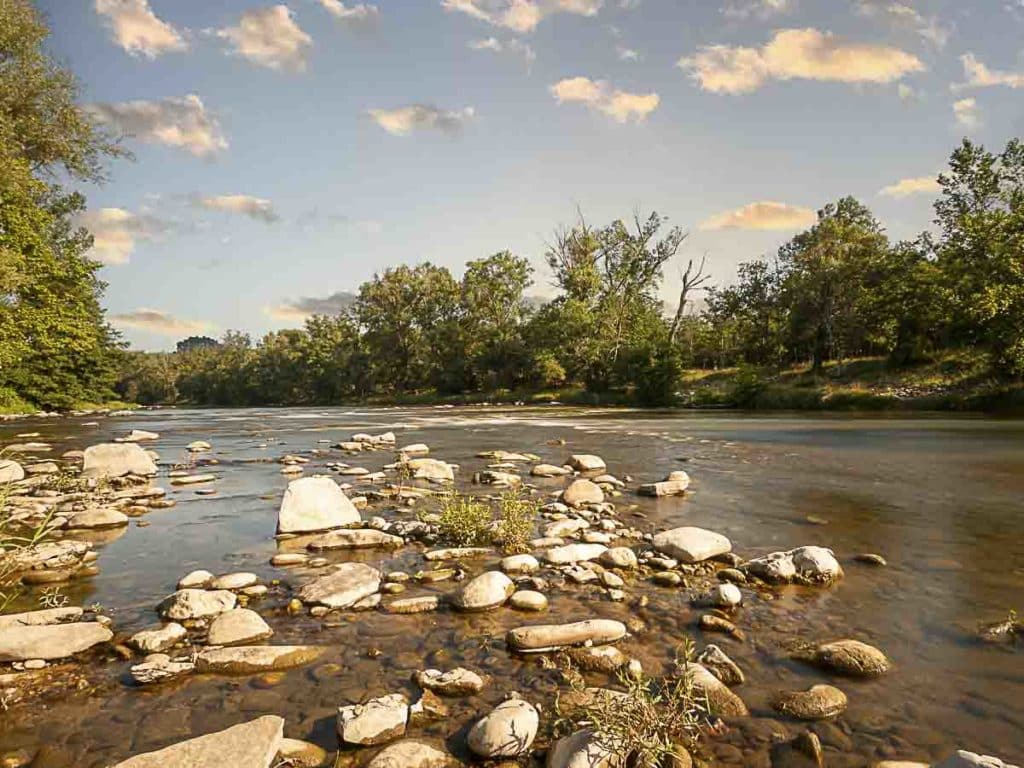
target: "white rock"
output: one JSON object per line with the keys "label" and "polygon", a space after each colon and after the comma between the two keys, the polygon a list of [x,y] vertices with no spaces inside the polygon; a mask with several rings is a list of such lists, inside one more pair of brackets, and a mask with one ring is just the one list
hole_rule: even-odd
{"label": "white rock", "polygon": [[146,476],[155,475],[158,470],[152,458],[139,445],[132,443],[106,443],[85,448],[82,473],[84,477],[120,477],[128,474]]}
{"label": "white rock", "polygon": [[405,739],[389,745],[376,754],[365,767],[367,768],[457,768],[463,764],[437,746],[419,740]]}
{"label": "white rock", "polygon": [[214,574],[206,570],[195,570],[182,577],[177,584],[178,589],[202,589],[210,585],[215,578]]}
{"label": "white rock", "polygon": [[306,545],[312,551],[322,551],[352,549],[393,548],[404,546],[403,538],[374,529],[342,529],[336,531],[332,531],[315,538]]}
{"label": "white rock", "polygon": [[533,556],[529,554],[521,554],[508,556],[502,559],[500,567],[505,573],[518,574],[528,574],[536,572],[540,567],[538,560]]}
{"label": "white rock", "polygon": [[187,449],[190,452],[203,452],[211,450],[212,446],[208,441],[198,440],[188,444]]}
{"label": "white rock", "polygon": [[204,649],[196,656],[196,670],[201,673],[251,674],[292,668],[312,662],[322,654],[324,649],[316,646],[235,646]]}
{"label": "white rock", "polygon": [[342,743],[364,746],[379,744],[401,737],[405,732],[409,712],[408,701],[403,694],[391,694],[360,704],[340,707],[338,711],[337,731]]}
{"label": "white rock", "polygon": [[538,612],[546,610],[549,604],[548,598],[543,593],[531,590],[519,590],[514,593],[509,600],[509,605],[513,608],[518,610]]}
{"label": "white rock", "polygon": [[146,653],[161,653],[171,648],[187,638],[187,629],[175,622],[171,622],[158,628],[141,631],[132,636],[129,642],[140,651]]}
{"label": "white rock", "polygon": [[35,626],[59,624],[77,621],[83,614],[82,608],[73,606],[38,610],[21,613],[0,615],[0,631],[10,628],[25,626]]}
{"label": "white rock", "polygon": [[574,507],[578,507],[588,504],[601,504],[604,500],[604,493],[598,485],[586,478],[580,478],[573,481],[561,494],[561,501],[567,505]]}
{"label": "white rock", "polygon": [[638,560],[634,551],[628,547],[615,547],[609,549],[600,556],[599,561],[602,565],[610,568],[633,569],[638,568]]}
{"label": "white rock", "polygon": [[696,563],[731,551],[731,542],[723,535],[697,527],[680,527],[657,534],[653,537],[652,544],[656,550],[683,563]]}
{"label": "white rock", "polygon": [[499,705],[487,715],[473,725],[467,735],[467,744],[471,752],[481,757],[491,759],[505,757],[516,757],[526,753],[531,747],[539,726],[539,714],[532,705],[522,699],[509,699]]}
{"label": "white rock", "polygon": [[177,621],[205,618],[211,618],[235,607],[237,599],[234,593],[226,590],[210,591],[199,589],[181,589],[165,598],[158,608],[159,613],[169,619]]}
{"label": "white rock", "polygon": [[65,658],[112,639],[113,635],[110,629],[98,622],[78,622],[75,623],[16,626],[6,626],[0,634],[0,662],[12,662],[38,659],[49,660]]}
{"label": "white rock", "polygon": [[531,475],[538,477],[556,477],[568,475],[572,471],[562,466],[557,466],[549,464],[538,464],[531,469]]}
{"label": "white rock", "polygon": [[152,752],[139,755],[117,764],[114,768],[223,768],[270,768],[278,752],[283,736],[284,719],[276,716],[266,716],[214,733],[202,736]]}
{"label": "white rock", "polygon": [[278,514],[278,533],[298,533],[318,531],[358,524],[362,521],[359,512],[333,479],[325,476],[314,476],[295,480],[289,483]]}
{"label": "white rock", "polygon": [[506,634],[506,642],[511,649],[521,652],[540,652],[588,643],[598,645],[614,642],[624,637],[627,632],[625,625],[618,621],[603,619],[592,619],[566,624],[539,625],[516,628]]}
{"label": "white rock", "polygon": [[480,692],[484,686],[484,681],[478,674],[470,670],[461,667],[445,672],[434,669],[414,672],[414,682],[422,688],[444,696],[469,696]]}
{"label": "white rock", "polygon": [[573,454],[567,463],[574,469],[581,472],[602,471],[607,469],[606,464],[602,458],[596,455],[580,454]]}
{"label": "white rock", "polygon": [[302,602],[318,604],[333,608],[348,608],[379,591],[382,576],[379,571],[363,563],[350,562],[341,564],[334,569],[304,585],[298,592],[298,597]]}
{"label": "white rock", "polygon": [[18,463],[12,460],[0,459],[0,484],[4,484],[19,481],[25,478],[25,473],[23,467]]}
{"label": "white rock", "polygon": [[409,455],[419,455],[424,456],[429,454],[429,447],[423,443],[415,443],[403,447],[399,449],[399,453]]}
{"label": "white rock", "polygon": [[996,757],[981,755],[963,750],[958,751],[940,763],[935,764],[934,768],[1017,768],[1019,767],[1011,765]]}
{"label": "white rock", "polygon": [[76,512],[68,518],[64,526],[68,529],[98,529],[123,527],[128,525],[129,519],[126,515],[116,509],[106,508],[99,508]]}
{"label": "white rock", "polygon": [[227,646],[251,643],[267,639],[273,635],[273,631],[260,615],[254,611],[242,608],[237,608],[221,614],[214,619],[209,628],[208,641],[211,645]]}
{"label": "white rock", "polygon": [[595,560],[602,556],[608,550],[604,544],[584,544],[571,544],[546,550],[543,554],[543,558],[549,563],[559,565]]}
{"label": "white rock", "polygon": [[237,572],[218,576],[210,583],[209,588],[215,590],[240,590],[258,583],[258,578],[256,574],[248,572]]}
{"label": "white rock", "polygon": [[625,763],[624,759],[616,756],[615,752],[600,742],[591,730],[581,730],[559,740],[548,751],[545,768],[621,768]]}
{"label": "white rock", "polygon": [[133,429],[127,436],[121,439],[121,442],[130,443],[134,443],[158,440],[160,434],[148,431]]}
{"label": "white rock", "polygon": [[413,458],[403,464],[411,474],[413,478],[435,481],[454,481],[454,471],[452,466],[443,461],[429,458]]}
{"label": "white rock", "polygon": [[453,605],[458,609],[464,611],[485,611],[502,606],[515,590],[515,584],[503,573],[496,571],[488,571],[470,580],[453,598]]}

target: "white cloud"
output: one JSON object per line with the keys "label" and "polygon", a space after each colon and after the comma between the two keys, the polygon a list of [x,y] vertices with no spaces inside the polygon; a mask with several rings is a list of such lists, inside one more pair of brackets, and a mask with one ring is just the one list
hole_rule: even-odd
{"label": "white cloud", "polygon": [[321,6],[337,19],[348,24],[357,25],[365,25],[374,23],[379,15],[379,9],[374,5],[362,3],[356,3],[348,7],[340,0],[318,0]]}
{"label": "white cloud", "polygon": [[616,49],[617,56],[620,61],[626,61],[635,62],[640,60],[640,55],[638,51],[624,46],[617,46]]}
{"label": "white cloud", "polygon": [[216,30],[215,34],[232,45],[233,52],[256,64],[276,70],[304,71],[306,67],[306,57],[312,45],[312,38],[295,23],[291,10],[285,5],[277,5],[266,8],[256,9],[244,12],[236,26]]}
{"label": "white cloud", "polygon": [[853,83],[891,83],[908,74],[925,70],[924,64],[913,54],[886,45],[844,42],[831,33],[807,28],[778,30],[769,42],[760,48],[715,45],[702,47],[694,56],[680,58],[676,65],[689,72],[702,89],[713,92],[734,94],[752,92],[771,79],[786,80],[799,79]]}
{"label": "white cloud", "polygon": [[924,177],[905,178],[880,190],[879,195],[895,198],[903,198],[918,194],[929,193],[934,193],[940,190],[940,186],[936,177],[932,176],[922,176]]}
{"label": "white cloud", "polygon": [[441,0],[442,9],[451,12],[459,12],[496,26],[500,26],[521,33],[532,32],[545,17],[558,13],[566,13],[588,17],[595,16],[603,5],[603,0]]}
{"label": "white cloud", "polygon": [[379,126],[392,135],[406,136],[418,130],[436,130],[450,134],[457,134],[475,115],[473,107],[467,107],[459,111],[445,111],[434,105],[424,104],[417,104],[391,109],[369,109],[368,114]]}
{"label": "white cloud", "polygon": [[954,102],[953,107],[954,115],[958,124],[968,129],[973,129],[981,126],[981,114],[975,98],[966,98]]}
{"label": "white cloud", "polygon": [[746,230],[793,230],[813,225],[818,219],[813,209],[771,201],[753,202],[737,209],[714,215],[699,225],[701,230],[741,229]]}
{"label": "white cloud", "polygon": [[970,88],[977,88],[1003,86],[1013,89],[1024,88],[1024,72],[1003,71],[991,69],[982,62],[972,53],[968,53],[960,57],[963,66],[966,79],[964,83],[954,84],[953,90],[962,90]]}
{"label": "white cloud", "polygon": [[207,209],[243,215],[269,223],[278,221],[279,217],[269,200],[247,195],[221,195],[219,196],[197,196],[194,201],[196,205]]}
{"label": "white cloud", "polygon": [[278,305],[266,308],[265,312],[276,319],[288,322],[303,322],[313,315],[336,315],[352,307],[358,296],[352,292],[339,291],[324,297],[304,297],[282,303]]}
{"label": "white cloud", "polygon": [[746,19],[752,17],[763,19],[791,12],[796,8],[796,0],[736,0],[727,4],[720,10],[725,17],[736,19]]}
{"label": "white cloud", "polygon": [[630,121],[641,122],[660,105],[660,98],[657,93],[639,94],[614,89],[606,80],[595,81],[585,77],[565,78],[548,89],[560,104],[570,102],[585,104],[589,108],[610,116],[619,123],[625,123]]}
{"label": "white cloud", "polygon": [[493,36],[487,38],[470,41],[467,46],[473,50],[486,50],[498,53],[506,52],[512,54],[521,56],[527,64],[531,64],[536,58],[536,53],[530,45],[517,38],[511,38],[505,43]]}
{"label": "white cloud", "polygon": [[162,144],[185,149],[195,156],[208,157],[228,148],[228,143],[216,118],[207,111],[198,95],[190,94],[180,98],[167,98],[160,101],[133,101],[117,103],[105,103],[89,105],[87,109],[96,119],[117,131],[145,142]]}
{"label": "white cloud", "polygon": [[131,312],[111,315],[110,319],[115,326],[139,330],[164,336],[184,336],[209,330],[212,326],[206,322],[182,320],[160,310],[146,308],[141,308]]}
{"label": "white cloud", "polygon": [[131,55],[140,55],[152,59],[164,53],[183,51],[189,47],[182,34],[172,25],[158,18],[150,8],[148,0],[95,0],[95,11],[104,17],[104,24],[110,28],[114,42]]}
{"label": "white cloud", "polygon": [[172,227],[169,223],[145,214],[136,214],[121,208],[112,207],[85,211],[76,217],[75,224],[85,228],[93,235],[93,245],[89,255],[104,265],[120,265],[127,264],[139,241],[154,239]]}
{"label": "white cloud", "polygon": [[896,0],[857,0],[857,10],[860,15],[870,18],[878,18],[896,27],[911,29],[922,38],[938,48],[945,48],[953,32],[952,27],[934,16],[925,16],[907,3]]}

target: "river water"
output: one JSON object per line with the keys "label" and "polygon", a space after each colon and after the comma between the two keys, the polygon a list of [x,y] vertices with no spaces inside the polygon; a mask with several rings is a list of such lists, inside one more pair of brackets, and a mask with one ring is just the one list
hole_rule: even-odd
{"label": "river water", "polygon": [[[556,673],[508,654],[501,638],[514,625],[595,617],[642,619],[648,630],[618,644],[653,673],[666,666],[684,637],[719,644],[746,671],[747,684],[737,689],[753,713],[707,746],[715,765],[767,765],[770,741],[807,727],[777,716],[767,704],[773,692],[832,681],[849,695],[850,709],[834,723],[816,726],[830,766],[867,766],[880,759],[937,760],[957,747],[1024,761],[1024,648],[983,644],[974,639],[978,624],[1003,619],[1011,608],[1024,609],[1024,423],[980,418],[827,416],[591,410],[551,406],[540,408],[450,408],[161,410],[105,419],[90,427],[88,418],[28,421],[0,425],[0,445],[14,441],[16,433],[39,432],[57,455],[142,428],[161,433],[155,446],[165,463],[179,461],[191,440],[210,440],[218,460],[216,496],[199,496],[194,489],[171,490],[179,505],[146,514],[147,527],[131,527],[98,543],[100,574],[65,588],[74,605],[101,604],[119,633],[128,634],[156,621],[154,607],[188,570],[254,571],[265,581],[282,580],[267,599],[253,604],[275,628],[274,643],[316,643],[329,648],[318,664],[273,678],[195,677],[144,691],[125,684],[126,661],[95,660],[101,679],[94,692],[0,712],[0,754],[20,748],[39,751],[33,766],[98,766],[270,712],[286,717],[286,734],[336,749],[336,707],[386,693],[412,690],[408,676],[419,668],[466,666],[491,676],[481,696],[451,701],[449,719],[411,732],[445,739],[456,753],[467,725],[513,688],[550,709]],[[487,463],[474,454],[491,449],[532,452],[557,465],[571,453],[600,453],[614,475],[648,483],[682,467],[693,479],[686,498],[644,499],[628,491],[616,502],[623,508],[638,504],[637,526],[652,530],[692,524],[725,533],[743,558],[811,543],[833,548],[847,575],[834,589],[783,588],[764,596],[748,590],[736,621],[748,635],[744,643],[701,634],[684,591],[633,581],[626,603],[612,603],[592,585],[555,589],[547,616],[521,614],[507,608],[478,616],[441,612],[407,616],[359,612],[328,622],[286,615],[288,587],[300,581],[294,570],[271,568],[277,507],[287,481],[273,460],[286,453],[306,453],[359,432],[396,431],[399,443],[429,443],[432,456],[459,464],[460,486]],[[789,658],[794,647],[849,637],[883,648],[895,665],[891,674],[872,682],[836,679]],[[414,571],[424,567],[418,549],[331,557]],[[343,460],[375,471],[394,458],[388,451],[351,458],[338,453],[312,459],[307,475],[325,460]],[[881,553],[890,564],[884,568],[861,565],[852,556],[864,552]],[[565,485],[556,479],[537,483],[546,492]],[[413,585],[403,598],[430,591]]]}

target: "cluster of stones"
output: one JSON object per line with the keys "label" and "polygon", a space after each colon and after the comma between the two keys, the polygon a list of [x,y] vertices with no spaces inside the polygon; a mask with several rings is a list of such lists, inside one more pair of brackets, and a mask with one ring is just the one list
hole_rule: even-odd
{"label": "cluster of stones", "polygon": [[[377,486],[354,498],[346,494],[353,486],[319,474],[289,481],[278,512],[277,536],[285,548],[270,563],[299,570],[288,612],[307,610],[315,617],[338,611],[378,610],[400,615],[447,609],[469,613],[509,609],[526,612],[545,612],[551,589],[573,585],[596,590],[610,601],[625,601],[630,584],[646,579],[661,587],[683,589],[693,605],[708,609],[698,620],[700,630],[743,640],[736,618],[746,591],[784,584],[830,586],[844,574],[832,550],[813,545],[742,560],[723,534],[689,525],[651,534],[623,523],[613,500],[622,496],[632,478],[617,479],[598,455],[574,454],[561,465],[545,464],[534,454],[492,450],[477,456],[490,462],[472,478],[478,485],[539,491],[552,478],[563,483],[540,508],[540,525],[529,552],[502,557],[491,547],[430,548],[423,552],[424,570],[384,572],[363,562],[332,562],[324,553],[351,550],[394,550],[413,542],[437,545],[439,531],[429,514],[413,521],[364,518],[360,512],[372,500],[412,505],[433,491],[412,483],[451,485],[459,466],[431,457],[425,443],[398,446],[394,432],[358,435],[331,447],[352,454],[394,450],[398,459],[377,472],[331,460],[325,466],[339,476]],[[157,608],[163,622],[134,634],[127,643],[145,657],[129,669],[135,681],[146,686],[193,672],[242,675],[282,670],[311,663],[325,651],[319,646],[266,644],[275,634],[261,615],[245,605],[269,591],[254,574],[196,571],[185,576]],[[65,459],[82,461],[82,477],[110,480],[101,507],[94,496],[42,492],[49,466],[0,461],[0,480],[16,487],[17,506],[31,514],[51,514],[60,528],[101,527],[116,514],[127,520],[132,510],[163,504],[164,491],[148,487],[158,457],[138,446],[159,436],[136,429],[120,440]],[[412,677],[421,694],[414,702],[401,692],[338,707],[338,742],[351,747],[382,747],[366,764],[371,768],[431,768],[459,764],[443,747],[407,736],[407,728],[448,713],[443,697],[475,696],[487,682],[472,669],[420,670]],[[327,753],[315,745],[284,738],[282,718],[265,717],[122,762],[117,768],[214,764],[250,766],[326,764]],[[639,676],[643,668],[614,645],[641,627],[606,619],[522,625],[507,632],[506,647],[516,655],[565,654],[579,670]],[[103,617],[89,617],[80,609],[69,608],[0,617],[0,660],[30,668],[109,642],[114,636]],[[472,723],[464,737],[468,752],[483,760],[515,759],[529,754],[541,723],[539,707],[514,694]],[[734,688],[746,682],[745,674],[720,646],[708,643],[688,668],[695,691],[711,716],[744,717],[750,713]],[[874,677],[890,672],[891,662],[880,649],[854,639],[839,639],[799,652],[795,657],[837,676]],[[834,685],[821,683],[804,690],[778,692],[769,704],[781,714],[798,721],[831,720],[846,711],[847,695]],[[18,554],[25,580],[46,580],[38,574],[70,575],[89,567],[94,557],[87,542],[57,541]],[[551,744],[547,768],[618,766],[616,751],[585,727]],[[677,470],[660,481],[636,486],[638,494],[661,497],[688,493],[690,476]],[[811,756],[820,764],[821,747],[812,733],[778,747]],[[959,752],[940,766],[1004,765],[994,759]],[[449,594],[404,595],[410,585],[459,582]],[[204,485],[217,477],[180,470],[170,473],[174,485]],[[279,460],[285,475],[304,475],[308,457],[287,454]],[[489,559],[496,566],[472,576],[464,563]],[[209,444],[199,440],[187,447],[194,454],[211,450]],[[608,689],[587,689],[607,697],[625,695]],[[398,484],[384,485],[390,472],[399,478]],[[531,464],[528,481],[519,468]]]}

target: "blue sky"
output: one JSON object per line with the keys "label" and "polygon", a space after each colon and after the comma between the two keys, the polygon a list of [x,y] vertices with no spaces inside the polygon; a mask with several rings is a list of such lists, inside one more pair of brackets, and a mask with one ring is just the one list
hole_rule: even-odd
{"label": "blue sky", "polygon": [[[466,261],[507,248],[530,259],[537,269],[533,294],[551,294],[542,254],[555,226],[571,224],[578,206],[593,224],[654,209],[691,232],[679,260],[706,254],[716,283],[731,282],[738,263],[772,252],[828,201],[851,193],[870,205],[895,238],[910,237],[930,225],[935,176],[963,135],[995,148],[1024,133],[1024,0],[469,0],[379,0],[375,4],[319,0],[289,0],[287,5],[241,0],[37,0],[52,26],[50,50],[80,76],[84,102],[136,155],[111,164],[109,182],[85,189],[91,207],[82,221],[95,232],[111,319],[138,349],[167,349],[185,335],[240,329],[254,334],[301,324],[303,315],[389,266],[428,260],[460,274]],[[663,291],[669,303],[677,285],[677,267],[669,265]]]}

